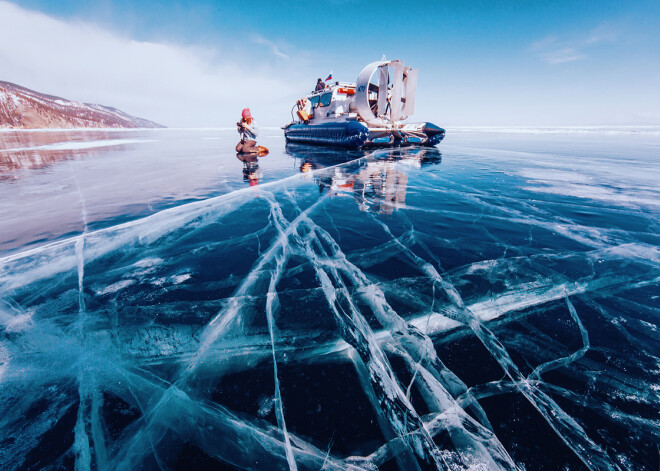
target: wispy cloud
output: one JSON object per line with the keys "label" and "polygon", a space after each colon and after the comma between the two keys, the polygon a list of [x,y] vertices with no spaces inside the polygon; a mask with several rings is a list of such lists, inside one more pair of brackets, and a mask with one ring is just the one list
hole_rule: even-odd
{"label": "wispy cloud", "polygon": [[559,37],[557,36],[548,36],[537,41],[532,44],[530,49],[547,63],[553,65],[576,61],[587,58],[589,53],[600,44],[613,42],[617,40],[617,32],[608,25],[601,25],[585,34]]}
{"label": "wispy cloud", "polygon": [[541,54],[545,61],[550,64],[559,64],[578,60],[582,59],[587,56],[573,47],[565,47],[547,52]]}
{"label": "wispy cloud", "polygon": [[252,41],[256,44],[262,45],[267,47],[272,53],[274,55],[282,59],[288,60],[291,58],[281,50],[274,42],[270,41],[259,35],[252,36]]}
{"label": "wispy cloud", "polygon": [[613,42],[617,40],[618,35],[617,31],[610,26],[605,24],[603,24],[592,30],[586,40],[586,43],[590,45]]}

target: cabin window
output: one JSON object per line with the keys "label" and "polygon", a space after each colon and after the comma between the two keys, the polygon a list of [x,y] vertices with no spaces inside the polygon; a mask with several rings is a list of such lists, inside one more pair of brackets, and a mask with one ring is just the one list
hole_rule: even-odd
{"label": "cabin window", "polygon": [[332,92],[331,93],[327,93],[322,95],[321,94],[320,101],[321,106],[325,107],[330,105],[332,96]]}
{"label": "cabin window", "polygon": [[316,95],[318,96],[314,96],[309,99],[311,103],[312,107],[317,107],[319,103],[320,96]]}

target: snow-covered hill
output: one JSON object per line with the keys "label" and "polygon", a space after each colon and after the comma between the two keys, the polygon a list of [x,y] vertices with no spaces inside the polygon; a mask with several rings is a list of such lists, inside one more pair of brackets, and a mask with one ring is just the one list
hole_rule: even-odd
{"label": "snow-covered hill", "polygon": [[114,108],[96,104],[87,104],[40,93],[9,82],[0,81],[0,128],[163,128],[160,124],[144,119],[135,117]]}

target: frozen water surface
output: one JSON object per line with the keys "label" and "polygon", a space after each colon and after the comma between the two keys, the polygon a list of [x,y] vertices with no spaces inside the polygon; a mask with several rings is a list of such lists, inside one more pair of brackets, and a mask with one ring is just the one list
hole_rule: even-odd
{"label": "frozen water surface", "polygon": [[0,132],[0,469],[160,469],[497,470],[657,470],[660,435],[660,235],[660,135],[654,132],[584,132],[452,130],[438,149],[403,149],[350,152],[313,147],[285,146],[279,130],[264,130],[262,141],[272,152],[259,160],[239,159],[233,154],[234,132],[209,130]]}

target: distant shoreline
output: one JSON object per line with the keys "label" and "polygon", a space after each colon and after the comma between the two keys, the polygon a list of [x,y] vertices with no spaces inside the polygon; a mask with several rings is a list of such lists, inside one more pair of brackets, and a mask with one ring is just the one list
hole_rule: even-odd
{"label": "distant shoreline", "polygon": [[[451,126],[445,127],[448,133],[500,133],[523,134],[640,134],[651,135],[660,134],[660,125],[652,125],[632,126],[628,125],[606,126],[586,126]],[[161,128],[16,128],[0,127],[0,133],[15,132],[128,132],[155,131],[159,132],[176,131],[231,131],[236,129],[232,127],[193,127],[189,128],[183,127],[177,128],[173,127]],[[262,130],[279,130],[281,126],[261,126]]]}

